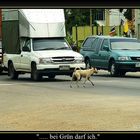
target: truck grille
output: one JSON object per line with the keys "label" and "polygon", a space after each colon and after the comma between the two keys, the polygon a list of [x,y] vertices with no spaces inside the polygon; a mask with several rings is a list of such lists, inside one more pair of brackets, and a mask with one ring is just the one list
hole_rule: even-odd
{"label": "truck grille", "polygon": [[55,63],[68,63],[72,62],[70,63],[74,62],[75,58],[74,60],[74,57],[69,56],[71,57],[67,57],[63,56],[65,57],[52,57],[52,62]]}
{"label": "truck grille", "polygon": [[131,60],[138,61],[140,61],[140,57],[131,57]]}

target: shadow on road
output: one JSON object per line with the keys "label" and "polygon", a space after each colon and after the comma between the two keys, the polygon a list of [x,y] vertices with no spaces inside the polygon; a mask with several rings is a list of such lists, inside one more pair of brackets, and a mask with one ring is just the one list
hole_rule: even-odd
{"label": "shadow on road", "polygon": [[13,80],[8,77],[4,79],[6,80],[4,81],[10,81],[23,82],[33,82],[38,83],[43,82],[41,83],[46,82],[61,82],[70,81],[70,79],[65,79],[57,78],[57,77],[54,79],[50,79],[46,77],[45,77],[38,81],[34,81],[29,77],[30,78],[26,77],[20,77],[16,80]]}
{"label": "shadow on road", "polygon": [[[67,76],[56,76],[55,79],[50,79],[46,76],[43,77],[42,80],[38,81],[34,81],[30,78],[30,74],[28,75],[29,74],[25,75],[20,75],[18,79],[16,80],[12,80],[8,77],[7,73],[2,73],[1,75],[0,73],[0,77],[2,80],[10,82],[10,81],[23,82],[37,82],[35,83],[39,82],[37,83],[42,82],[42,83],[45,82],[60,82],[71,81],[71,77]],[[123,77],[112,77],[109,72],[100,72],[100,70],[98,74],[95,74],[91,77],[94,77],[99,78],[97,77],[103,78],[101,77],[106,78],[111,78],[109,79],[113,78],[118,79],[123,78],[121,79],[126,78],[124,79],[129,78],[136,78],[134,79],[138,78],[136,79],[140,78],[140,73],[134,72],[135,73],[130,72],[132,73],[127,72],[129,73],[125,73],[127,74]]]}
{"label": "shadow on road", "polygon": [[105,73],[104,75],[104,73],[93,75],[96,77],[103,77],[116,78],[140,78],[140,73],[136,74],[138,73],[128,73],[130,72],[126,73],[126,75],[125,76],[121,76],[115,77],[114,75],[114,77],[109,74],[111,73]]}

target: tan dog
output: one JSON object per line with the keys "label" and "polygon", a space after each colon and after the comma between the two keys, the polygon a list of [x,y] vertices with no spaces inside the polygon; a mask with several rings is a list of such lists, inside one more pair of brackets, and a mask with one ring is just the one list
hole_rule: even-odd
{"label": "tan dog", "polygon": [[75,68],[75,69],[72,76],[72,80],[70,86],[71,88],[72,86],[72,81],[76,81],[77,87],[79,87],[78,82],[79,81],[80,81],[82,77],[86,79],[85,80],[83,84],[84,88],[85,86],[85,84],[87,80],[90,81],[93,86],[95,85],[93,83],[90,79],[91,75],[95,73],[98,73],[98,70],[95,68],[88,69],[84,70],[82,70],[79,68]]}

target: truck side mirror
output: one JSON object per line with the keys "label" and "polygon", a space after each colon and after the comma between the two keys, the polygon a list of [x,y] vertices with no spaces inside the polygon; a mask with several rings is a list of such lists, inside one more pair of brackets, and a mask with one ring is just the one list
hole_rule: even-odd
{"label": "truck side mirror", "polygon": [[30,49],[26,46],[25,46],[21,49],[23,50],[21,51],[30,52]]}
{"label": "truck side mirror", "polygon": [[109,51],[109,47],[106,45],[104,45],[103,48],[103,50]]}

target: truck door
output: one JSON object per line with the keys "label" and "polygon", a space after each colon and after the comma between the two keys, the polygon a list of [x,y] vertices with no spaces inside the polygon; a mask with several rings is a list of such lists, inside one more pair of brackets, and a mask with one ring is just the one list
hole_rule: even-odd
{"label": "truck door", "polygon": [[98,53],[98,62],[101,68],[108,68],[108,60],[110,55],[109,46],[109,40],[108,39],[104,39],[99,52]]}
{"label": "truck door", "polygon": [[25,44],[22,48],[21,57],[21,69],[25,71],[30,71],[30,67],[31,61],[30,59],[31,55],[31,43],[30,39],[28,40],[27,40]]}
{"label": "truck door", "polygon": [[94,47],[93,61],[92,62],[94,67],[95,67],[99,68],[101,64],[100,63],[99,57],[99,53],[101,46],[101,44],[103,40],[102,38],[95,38],[97,39],[93,42],[92,47],[93,49]]}

